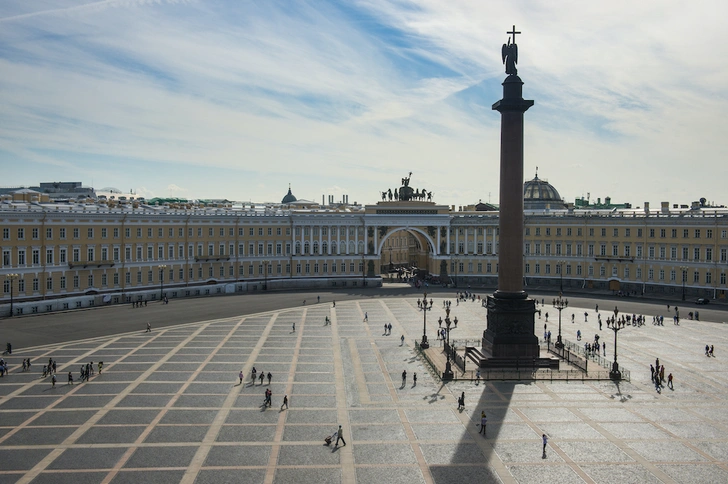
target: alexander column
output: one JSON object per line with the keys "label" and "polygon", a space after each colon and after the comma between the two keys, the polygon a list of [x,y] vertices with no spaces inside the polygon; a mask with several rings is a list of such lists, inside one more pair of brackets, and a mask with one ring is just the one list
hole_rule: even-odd
{"label": "alexander column", "polygon": [[498,290],[487,301],[487,328],[484,333],[483,349],[494,358],[539,357],[538,339],[534,331],[535,302],[523,290],[524,263],[523,258],[524,243],[523,182],[523,159],[524,113],[534,104],[534,100],[524,100],[522,96],[522,80],[518,77],[516,66],[518,53],[515,38],[517,32],[514,25],[507,43],[502,46],[502,56],[507,77],[503,83],[503,98],[491,107],[501,113],[500,197],[498,264]]}

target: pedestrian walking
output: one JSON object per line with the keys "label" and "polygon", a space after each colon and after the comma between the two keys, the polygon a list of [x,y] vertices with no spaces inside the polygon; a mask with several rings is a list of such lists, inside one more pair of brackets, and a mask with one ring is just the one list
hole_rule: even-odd
{"label": "pedestrian walking", "polygon": [[55,373],[52,376],[51,380],[52,382],[52,388],[55,388],[56,383],[57,379]]}
{"label": "pedestrian walking", "polygon": [[317,303],[320,303],[320,296],[317,296]]}
{"label": "pedestrian walking", "polygon": [[402,375],[402,387],[404,387],[406,383],[406,377],[407,375],[406,370],[403,370]]}
{"label": "pedestrian walking", "polygon": [[331,307],[335,308],[336,307],[336,303],[334,299],[333,304],[333,306]]}
{"label": "pedestrian walking", "polygon": [[261,386],[262,384],[263,386],[264,376],[265,378],[264,372],[261,371],[259,378]]}
{"label": "pedestrian walking", "polygon": [[[384,323],[384,335],[387,335],[387,330],[388,326],[387,323]],[[707,350],[706,351],[707,353]]]}
{"label": "pedestrian walking", "polygon": [[257,371],[255,367],[253,367],[251,372],[252,376],[252,382],[255,383]]}
{"label": "pedestrian walking", "polygon": [[102,361],[99,361],[98,366],[99,376],[102,373],[103,363]]}
{"label": "pedestrian walking", "polygon": [[706,357],[710,356],[710,347],[711,346],[707,345],[705,347],[705,355]]}
{"label": "pedestrian walking", "polygon": [[458,400],[458,410],[460,410],[464,409],[465,403],[464,405],[465,399],[465,394],[463,391],[462,393]]}
{"label": "pedestrian walking", "polygon": [[340,425],[339,425],[337,433],[337,439],[335,445],[336,447],[337,445],[338,447],[339,441],[342,441],[344,446],[346,446],[346,443],[344,439],[343,434],[342,426]]}
{"label": "pedestrian walking", "polygon": [[239,384],[242,384],[243,378],[244,374],[243,376],[243,373],[242,369],[239,373]]}
{"label": "pedestrian walking", "polygon": [[268,372],[267,375],[268,384],[270,385],[271,383],[272,376],[271,372]]}
{"label": "pedestrian walking", "polygon": [[486,433],[486,430],[487,420],[485,412],[482,412],[481,415],[481,422],[480,424],[481,428],[479,433],[482,433],[485,437]]}
{"label": "pedestrian walking", "polygon": [[417,382],[417,375],[415,371],[413,374],[413,386],[416,386]]}
{"label": "pedestrian walking", "polygon": [[710,347],[709,356],[714,357],[714,345],[711,345]]}
{"label": "pedestrian walking", "polygon": [[70,370],[68,373],[68,383],[66,383],[72,385],[74,384],[72,372]]}
{"label": "pedestrian walking", "polygon": [[56,373],[57,369],[57,365],[55,360],[53,360],[52,365],[53,374],[54,373]]}
{"label": "pedestrian walking", "polygon": [[295,320],[292,324],[292,332],[295,332],[296,331],[295,322]]}
{"label": "pedestrian walking", "polygon": [[651,381],[653,381],[654,383],[655,377],[655,369],[653,365],[651,363],[650,367],[651,373]]}
{"label": "pedestrian walking", "polygon": [[479,383],[481,377],[481,373],[479,367],[476,371],[476,383]]}
{"label": "pedestrian walking", "polygon": [[365,312],[364,321],[367,322],[368,322],[368,312]]}
{"label": "pedestrian walking", "polygon": [[548,442],[548,438],[546,434],[542,434],[543,453],[542,458],[546,458],[546,447]]}
{"label": "pedestrian walking", "polygon": [[288,399],[287,395],[284,395],[283,400],[283,402],[280,408],[282,411],[284,406],[288,409]]}
{"label": "pedestrian walking", "polygon": [[388,323],[388,334],[391,335],[392,326],[391,323]]}
{"label": "pedestrian walking", "polygon": [[672,373],[669,373],[668,376],[668,387],[672,390],[674,390],[673,385],[673,377]]}
{"label": "pedestrian walking", "polygon": [[401,343],[400,346],[403,346],[404,345],[405,337],[403,334],[400,339],[401,339]]}
{"label": "pedestrian walking", "polygon": [[146,332],[151,332],[151,323],[149,322],[147,322],[146,327]]}

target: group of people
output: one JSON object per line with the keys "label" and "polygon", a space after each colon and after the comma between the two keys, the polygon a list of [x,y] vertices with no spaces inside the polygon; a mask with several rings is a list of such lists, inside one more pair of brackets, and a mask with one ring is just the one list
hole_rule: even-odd
{"label": "group of people", "polygon": [[[655,384],[656,391],[660,394],[663,387],[663,382],[665,382],[665,369],[664,365],[660,365],[659,358],[656,358],[655,365],[650,365],[652,382]],[[667,377],[667,386],[673,391],[673,376],[670,372]]]}
{"label": "group of people", "polygon": [[705,356],[710,357],[714,357],[714,346],[712,345],[706,345],[705,348]]}
{"label": "group of people", "polygon": [[1,377],[8,373],[8,371],[7,362],[3,359],[5,358],[0,358],[0,377]]}
{"label": "group of people", "polygon": [[[256,368],[254,366],[251,371],[251,378],[252,384],[255,384],[256,377],[260,379],[260,385],[264,385],[263,384],[266,377],[266,373],[261,371],[258,377],[257,376],[258,373]],[[272,373],[268,371],[267,376],[268,384],[271,384],[272,377]],[[239,375],[240,381],[242,383],[243,376],[241,371]]]}
{"label": "group of people", "polygon": [[143,306],[146,307],[147,305],[147,301],[145,300],[143,301],[133,301],[132,303],[132,307],[134,308],[138,308]]}

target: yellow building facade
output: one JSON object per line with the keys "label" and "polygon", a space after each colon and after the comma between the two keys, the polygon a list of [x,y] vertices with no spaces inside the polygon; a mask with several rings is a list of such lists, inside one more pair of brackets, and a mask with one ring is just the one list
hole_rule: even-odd
{"label": "yellow building facade", "polygon": [[[385,201],[372,205],[327,206],[312,204],[300,209],[283,203],[212,208],[195,207],[111,206],[104,204],[31,203],[7,200],[0,204],[2,307],[0,314],[8,315],[11,299],[19,311],[40,312],[105,303],[121,303],[166,297],[182,297],[218,293],[283,288],[339,287],[381,283],[380,274],[390,264],[416,266],[446,284],[495,287],[498,273],[498,213],[450,207],[423,201]],[[725,298],[728,257],[728,210],[721,208],[666,209],[664,205],[660,210],[544,208],[525,211],[525,286],[573,291],[596,289],[651,295],[680,295],[684,288],[689,297]],[[73,297],[87,298],[66,303],[47,303]]]}

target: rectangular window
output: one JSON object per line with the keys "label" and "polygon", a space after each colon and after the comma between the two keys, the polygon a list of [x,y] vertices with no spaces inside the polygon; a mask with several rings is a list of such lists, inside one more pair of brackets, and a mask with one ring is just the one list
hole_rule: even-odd
{"label": "rectangular window", "polygon": [[694,248],[693,253],[693,259],[696,261],[700,260],[700,249],[698,248]]}
{"label": "rectangular window", "polygon": [[614,237],[618,237],[619,235],[619,230],[618,228],[614,228],[613,231],[613,235]]}
{"label": "rectangular window", "polygon": [[64,248],[59,250],[59,261],[61,264],[65,264],[67,261],[67,249]]}
{"label": "rectangular window", "polygon": [[642,277],[642,268],[638,267],[636,269],[636,277],[637,279],[641,279]]}
{"label": "rectangular window", "polygon": [[53,282],[52,277],[47,277],[46,282],[46,290],[51,291],[53,290]]}
{"label": "rectangular window", "polygon": [[39,237],[39,232],[38,228],[33,228],[32,231],[32,238],[33,240],[37,240]]}
{"label": "rectangular window", "polygon": [[51,265],[53,264],[53,249],[46,249],[46,264]]}
{"label": "rectangular window", "polygon": [[24,228],[18,228],[17,231],[19,241],[24,239]]}
{"label": "rectangular window", "polygon": [[88,248],[87,251],[87,262],[91,262],[95,260],[94,257],[94,248]]}
{"label": "rectangular window", "polygon": [[60,279],[60,289],[65,290],[66,288],[66,278],[65,276],[61,276]]}
{"label": "rectangular window", "polygon": [[699,239],[701,236],[701,230],[699,229],[695,229],[694,233],[694,237],[697,239]]}
{"label": "rectangular window", "polygon": [[713,260],[712,255],[712,248],[709,247],[705,249],[705,260],[707,261],[711,261]]}
{"label": "rectangular window", "polygon": [[675,228],[671,229],[671,237],[673,238],[677,238],[677,229],[673,229]]}
{"label": "rectangular window", "polygon": [[60,228],[59,231],[59,236],[61,239],[65,239],[66,237],[66,229],[64,228]]}
{"label": "rectangular window", "polygon": [[33,278],[32,283],[32,289],[34,292],[38,292],[39,290],[39,279],[37,278]]}
{"label": "rectangular window", "polygon": [[540,265],[541,264],[537,263],[535,265],[535,274],[540,274]]}
{"label": "rectangular window", "polygon": [[654,238],[655,236],[655,229],[649,229],[649,236],[650,238]]}
{"label": "rectangular window", "polygon": [[706,229],[706,238],[708,239],[712,239],[713,237],[713,230],[711,229]]}
{"label": "rectangular window", "polygon": [[116,286],[120,285],[119,284],[119,276],[118,272],[113,274],[113,284]]}
{"label": "rectangular window", "polygon": [[108,249],[104,247],[101,250],[101,260],[104,261],[108,260]]}
{"label": "rectangular window", "polygon": [[87,238],[89,239],[93,239],[94,235],[94,229],[92,228],[87,228]]}
{"label": "rectangular window", "polygon": [[700,279],[700,275],[699,271],[694,271],[693,278],[693,283],[699,283]]}
{"label": "rectangular window", "polygon": [[73,278],[73,287],[74,289],[78,289],[80,285],[80,279],[78,275],[74,275]]}
{"label": "rectangular window", "polygon": [[101,277],[101,285],[103,286],[107,286],[107,274],[102,274]]}
{"label": "rectangular window", "polygon": [[113,237],[115,238],[119,238],[119,228],[114,228],[113,231]]}
{"label": "rectangular window", "polygon": [[32,264],[35,265],[39,265],[40,263],[40,250],[38,249],[33,249],[32,252]]}
{"label": "rectangular window", "polygon": [[660,229],[660,238],[665,238],[666,236],[666,229]]}
{"label": "rectangular window", "polygon": [[130,228],[126,227],[128,228],[125,228],[125,238],[129,238],[131,237],[130,234]]}
{"label": "rectangular window", "polygon": [[89,274],[87,278],[88,288],[94,287],[94,278],[93,274]]}
{"label": "rectangular window", "polygon": [[101,237],[103,238],[107,238],[107,228],[102,228],[101,231]]}

